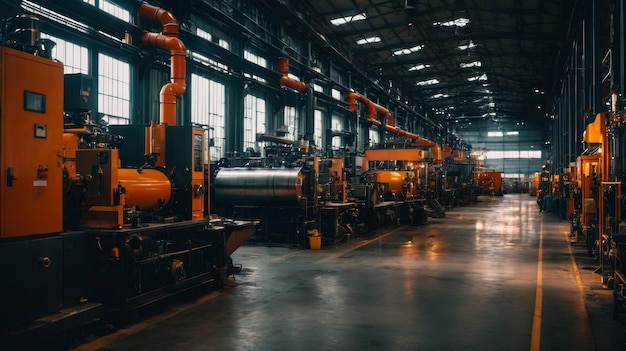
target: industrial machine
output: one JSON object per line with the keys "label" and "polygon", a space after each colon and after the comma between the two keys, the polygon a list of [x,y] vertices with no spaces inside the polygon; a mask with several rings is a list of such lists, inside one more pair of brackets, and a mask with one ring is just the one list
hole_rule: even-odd
{"label": "industrial machine", "polygon": [[[191,289],[206,286],[219,287],[233,268],[229,255],[255,231],[257,222],[211,218],[205,205],[206,189],[204,155],[205,131],[191,126],[176,126],[175,101],[185,90],[185,49],[176,34],[178,27],[172,15],[164,16],[168,30],[166,34],[142,32],[141,39],[145,46],[167,49],[172,53],[171,80],[162,90],[160,124],[154,121],[148,126],[124,126],[110,127],[96,123],[91,116],[91,78],[84,75],[63,75],[63,65],[50,57],[51,42],[40,39],[35,16],[19,16],[7,22],[0,51],[0,162],[2,169],[0,176],[0,272],[6,288],[0,289],[0,349],[29,349],[53,336],[102,316],[117,315],[128,316],[145,306]],[[167,11],[138,1],[138,15],[150,19]],[[145,151],[126,147],[123,140],[130,140],[139,134],[145,135]]]}
{"label": "industrial machine", "polygon": [[[434,175],[438,175],[443,188],[450,186],[441,175],[444,162],[441,146],[431,141],[393,126],[393,115],[387,110],[356,93],[348,93],[347,101],[351,109],[357,110],[356,101],[363,103],[367,111],[367,118],[363,122],[376,125],[410,142],[389,143],[390,148],[366,150],[359,158],[361,162],[359,176],[345,169],[357,169],[357,157],[348,155],[344,157],[324,157],[311,155],[305,147],[298,146],[292,141],[282,140],[281,136],[259,135],[258,140],[279,145],[266,145],[265,149],[248,155],[227,157],[214,166],[212,189],[215,213],[225,216],[244,219],[259,219],[262,223],[254,239],[268,243],[284,243],[295,246],[308,247],[307,237],[312,233],[320,233],[324,245],[340,242],[365,234],[383,225],[411,224],[418,225],[426,222],[428,216],[443,217],[446,209],[438,202]],[[279,62],[282,84],[299,92],[308,93],[307,85],[288,77],[288,61],[282,58]],[[459,163],[466,162],[462,153],[448,150],[449,164],[455,156]],[[459,177],[467,167],[451,168]],[[386,124],[377,120],[377,113],[386,115]]]}
{"label": "industrial machine", "polygon": [[492,169],[480,168],[476,168],[473,173],[473,180],[475,184],[480,190],[480,194],[485,195],[494,196],[503,196],[503,191],[502,172],[498,170]]}

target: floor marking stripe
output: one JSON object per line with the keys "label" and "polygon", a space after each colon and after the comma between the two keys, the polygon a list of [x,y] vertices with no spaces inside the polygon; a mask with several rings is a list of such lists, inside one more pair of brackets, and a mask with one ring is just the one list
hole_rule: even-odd
{"label": "floor marking stripe", "polygon": [[542,308],[542,273],[543,239],[543,219],[542,217],[540,228],[539,247],[538,254],[537,277],[537,283],[536,292],[535,305],[532,329],[530,351],[539,351],[541,346],[540,344],[541,338],[541,330]]}
{"label": "floor marking stripe", "polygon": [[356,245],[326,256],[320,259],[315,263],[326,263],[344,255],[369,244],[373,242],[384,238],[396,232],[399,228],[382,234],[381,235],[371,239],[361,241]]}
{"label": "floor marking stripe", "polygon": [[[580,295],[579,301],[581,310],[584,311],[584,315],[588,317],[588,313],[586,311],[585,298],[584,287],[579,269],[578,269],[571,245],[568,245],[568,247],[572,264]],[[570,242],[569,232],[565,232],[565,237],[569,244],[569,240]]]}
{"label": "floor marking stripe", "polygon": [[271,259],[270,262],[279,262],[288,259],[297,255],[301,253],[303,251],[301,250],[294,250],[296,251],[292,251],[284,255]]}

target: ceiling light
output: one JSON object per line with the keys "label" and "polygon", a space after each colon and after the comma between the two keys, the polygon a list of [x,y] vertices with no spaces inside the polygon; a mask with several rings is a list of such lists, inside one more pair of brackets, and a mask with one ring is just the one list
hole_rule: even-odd
{"label": "ceiling light", "polygon": [[424,47],[423,45],[418,45],[408,48],[404,48],[396,50],[393,52],[393,56],[407,55],[418,51]]}
{"label": "ceiling light", "polygon": [[415,84],[419,86],[424,86],[437,84],[440,82],[436,79],[428,79],[430,80],[420,81]]}
{"label": "ceiling light", "polygon": [[356,21],[358,21],[366,19],[366,15],[365,13],[356,14],[356,15],[341,17],[330,20],[331,24],[337,26]]}
{"label": "ceiling light", "polygon": [[363,38],[358,40],[356,43],[360,45],[364,45],[364,44],[380,42],[381,40],[381,38],[377,36],[372,36],[374,37]]}
{"label": "ceiling light", "polygon": [[481,61],[473,61],[475,62],[464,63],[460,63],[460,67],[463,68],[481,67],[482,65]]}
{"label": "ceiling light", "polygon": [[472,43],[474,42],[470,40],[468,44],[459,45],[457,49],[464,50],[470,49],[476,47],[476,44]]}
{"label": "ceiling light", "polygon": [[486,74],[483,74],[479,76],[475,76],[467,78],[467,80],[471,82],[474,81],[486,81],[487,79],[487,78]]}
{"label": "ceiling light", "polygon": [[459,18],[457,19],[445,22],[434,22],[433,25],[438,26],[445,26],[449,27],[452,26],[463,27],[470,23],[470,20],[466,18]]}
{"label": "ceiling light", "polygon": [[519,135],[519,131],[508,131],[507,130],[506,135]]}
{"label": "ceiling light", "polygon": [[450,96],[447,94],[438,93],[438,94],[433,95],[432,98],[446,98]]}
{"label": "ceiling light", "polygon": [[410,68],[409,67],[409,71],[418,71],[427,68],[431,67],[430,66],[429,64],[421,64],[414,66]]}

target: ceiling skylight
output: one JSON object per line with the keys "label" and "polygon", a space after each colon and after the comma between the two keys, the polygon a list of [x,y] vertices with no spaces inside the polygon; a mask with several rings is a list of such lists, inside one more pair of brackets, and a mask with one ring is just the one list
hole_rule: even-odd
{"label": "ceiling skylight", "polygon": [[482,65],[481,61],[473,61],[475,62],[464,63],[460,63],[460,67],[463,68],[481,67]]}
{"label": "ceiling skylight", "polygon": [[433,25],[438,26],[445,26],[450,27],[452,26],[463,27],[470,23],[470,20],[466,18],[459,18],[457,19],[445,22],[434,22]]}
{"label": "ceiling skylight", "polygon": [[425,86],[437,84],[440,82],[436,79],[428,79],[430,80],[421,81],[416,83],[416,85],[421,86]]}
{"label": "ceiling skylight", "polygon": [[466,79],[471,82],[474,81],[483,81],[487,80],[487,78],[486,74],[483,74],[479,76],[470,77]]}
{"label": "ceiling skylight", "polygon": [[413,67],[409,68],[409,71],[418,71],[427,68],[431,67],[430,66],[429,64],[418,64],[420,65],[411,66]]}
{"label": "ceiling skylight", "polygon": [[356,44],[362,45],[372,43],[380,42],[381,40],[381,38],[377,36],[373,36],[373,37],[364,38],[357,40]]}
{"label": "ceiling skylight", "polygon": [[446,94],[439,93],[434,95],[431,97],[435,99],[440,98],[446,98],[450,96],[447,94]]}
{"label": "ceiling skylight", "polygon": [[472,48],[476,47],[476,44],[472,43],[474,42],[470,40],[468,44],[463,44],[458,46],[458,49],[463,50],[471,49]]}
{"label": "ceiling skylight", "polygon": [[331,24],[338,26],[348,23],[362,20],[366,19],[366,15],[365,13],[362,13],[358,14],[349,16],[341,17],[330,20]]}
{"label": "ceiling skylight", "polygon": [[423,45],[418,45],[410,48],[405,48],[396,50],[393,52],[393,56],[407,55],[418,51],[424,47]]}

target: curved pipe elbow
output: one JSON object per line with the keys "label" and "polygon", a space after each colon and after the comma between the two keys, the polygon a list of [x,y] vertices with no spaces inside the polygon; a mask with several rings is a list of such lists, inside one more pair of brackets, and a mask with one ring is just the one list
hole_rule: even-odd
{"label": "curved pipe elbow", "polygon": [[169,36],[177,37],[179,33],[179,25],[177,21],[173,15],[168,11],[162,8],[148,4],[144,2],[139,8],[138,13],[137,11],[138,16],[146,19],[161,23],[163,27],[163,31],[164,35]]}
{"label": "curved pipe elbow", "polygon": [[279,80],[280,84],[284,86],[295,90],[302,93],[307,93],[308,86],[306,83],[293,79],[288,76],[289,72],[289,59],[285,57],[278,59],[278,71],[282,75]]}
{"label": "curved pipe elbow", "polygon": [[307,91],[307,84],[303,82],[289,78],[289,77],[285,75],[280,78],[280,84],[287,87],[295,90],[299,92],[304,93]]}

